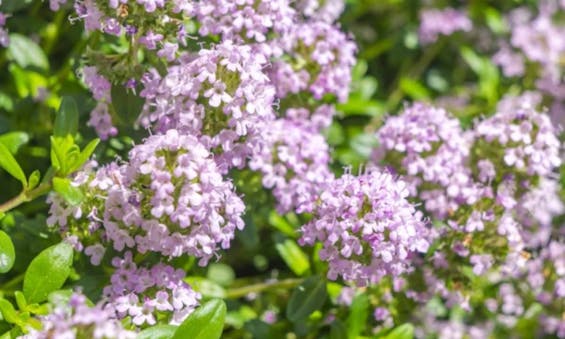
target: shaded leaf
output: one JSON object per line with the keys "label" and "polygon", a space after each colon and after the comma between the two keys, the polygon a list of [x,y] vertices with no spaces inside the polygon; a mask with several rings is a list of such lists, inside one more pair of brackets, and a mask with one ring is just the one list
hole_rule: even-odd
{"label": "shaded leaf", "polygon": [[43,70],[49,70],[49,63],[47,57],[40,46],[24,35],[14,33],[9,35],[10,41],[8,47],[8,51],[15,62],[23,68],[30,67],[34,67]]}
{"label": "shaded leaf", "polygon": [[327,291],[325,279],[318,276],[312,276],[307,279],[300,285],[295,288],[289,301],[286,311],[287,318],[293,322],[302,322],[313,312],[321,308],[325,302],[327,297]]}

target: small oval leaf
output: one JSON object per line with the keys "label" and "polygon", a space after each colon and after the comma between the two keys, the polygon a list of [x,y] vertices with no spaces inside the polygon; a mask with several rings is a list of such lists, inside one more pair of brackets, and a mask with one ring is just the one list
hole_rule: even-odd
{"label": "small oval leaf", "polygon": [[223,331],[224,323],[227,309],[223,300],[217,299],[212,299],[198,309],[193,313],[179,326],[172,339],[183,339],[187,338],[194,339],[216,339],[220,338]]}
{"label": "small oval leaf", "polygon": [[4,144],[9,151],[13,154],[16,154],[19,148],[29,142],[29,135],[24,132],[11,132],[0,135],[0,143]]}
{"label": "small oval leaf", "polygon": [[28,303],[39,303],[45,301],[50,293],[61,288],[67,279],[71,271],[73,256],[73,249],[71,245],[65,242],[61,242],[44,250],[32,260],[25,274],[23,284],[23,291]]}
{"label": "small oval leaf", "polygon": [[2,168],[11,175],[15,178],[19,180],[25,188],[27,185],[27,179],[22,169],[16,160],[6,146],[2,143],[0,143],[0,167]]}
{"label": "small oval leaf", "polygon": [[0,231],[0,273],[5,273],[9,271],[13,267],[15,260],[15,251],[14,246],[11,239],[4,231]]}

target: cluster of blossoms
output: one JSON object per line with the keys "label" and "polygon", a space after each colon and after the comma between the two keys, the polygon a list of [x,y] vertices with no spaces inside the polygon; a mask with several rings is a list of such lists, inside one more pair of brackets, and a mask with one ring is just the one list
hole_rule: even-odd
{"label": "cluster of blossoms", "polygon": [[47,315],[40,318],[43,327],[40,331],[32,329],[29,334],[22,336],[22,338],[27,339],[70,338],[117,339],[133,339],[138,336],[135,332],[124,329],[121,322],[116,317],[112,310],[105,308],[101,304],[91,307],[87,305],[87,300],[85,296],[79,293],[73,293],[70,298],[67,305],[57,305],[53,311]]}
{"label": "cluster of blossoms", "polygon": [[505,18],[508,29],[510,33],[509,43],[502,42],[500,48],[493,57],[493,61],[501,67],[505,75],[509,77],[522,77],[527,75],[529,63],[538,65],[536,72],[536,89],[552,98],[551,110],[556,118],[562,122],[565,115],[565,87],[564,82],[565,78],[562,71],[565,54],[565,28],[560,21],[559,17],[565,8],[563,1],[553,0],[543,0],[538,3],[537,13],[533,13],[529,8],[521,7],[514,10]]}
{"label": "cluster of blossoms", "polygon": [[351,42],[349,38],[335,26],[324,22],[308,22],[293,26],[290,32],[273,43],[282,50],[283,55],[274,62],[269,76],[274,83],[278,98],[284,98],[290,95],[306,92],[317,100],[321,100],[327,95],[332,95],[342,102],[347,99],[349,92],[349,84],[351,80],[351,69],[355,62],[354,54],[356,49],[355,44]]}
{"label": "cluster of blossoms", "polygon": [[[377,133],[381,146],[375,153],[374,159],[400,174],[409,184],[411,196],[423,206],[426,212],[441,221],[430,234],[429,241],[437,244],[429,262],[422,262],[406,281],[425,281],[426,288],[404,284],[404,288],[394,290],[417,302],[427,302],[437,295],[443,299],[448,307],[459,306],[469,311],[473,308],[464,285],[466,277],[462,267],[470,267],[475,276],[487,276],[493,267],[504,276],[496,281],[512,280],[517,272],[533,272],[529,251],[545,246],[552,236],[551,219],[565,210],[557,195],[559,187],[554,178],[554,171],[562,163],[559,156],[560,144],[548,116],[535,110],[536,95],[517,101],[511,98],[500,103],[497,114],[476,122],[471,131],[463,131],[457,119],[451,118],[445,110],[418,103],[406,107],[400,115],[389,118]],[[492,329],[493,323],[467,328],[460,323],[446,324],[440,321],[441,326],[450,326],[466,332]],[[505,291],[509,304],[514,293],[511,285],[496,286]],[[502,318],[509,320],[509,306],[498,311],[494,308],[491,312],[502,314]],[[429,322],[427,331],[435,332],[433,322]],[[523,315],[526,309],[521,308],[516,317]],[[526,291],[536,290],[529,286]],[[551,246],[562,248],[557,243]],[[554,319],[555,313],[547,318]],[[559,306],[553,309],[558,313]]]}
{"label": "cluster of blossoms", "polygon": [[341,0],[299,0],[294,2],[295,8],[307,19],[314,19],[326,22],[331,23],[335,22],[339,17],[343,11],[345,6],[344,2]]}
{"label": "cluster of blossoms", "polygon": [[261,149],[255,152],[249,163],[249,167],[261,173],[264,187],[272,189],[277,202],[277,208],[280,213],[286,213],[292,211],[296,211],[300,213],[312,211],[321,187],[333,179],[333,175],[329,170],[328,166],[330,158],[328,146],[322,135],[315,132],[310,126],[295,120],[287,119],[279,119],[272,123],[264,135],[265,143]]}
{"label": "cluster of blossoms", "polygon": [[397,180],[390,174],[371,169],[364,174],[356,176],[347,173],[328,184],[321,192],[319,202],[313,212],[313,220],[302,227],[301,244],[322,243],[323,247],[319,254],[321,259],[329,262],[328,278],[336,280],[339,275],[345,280],[353,281],[362,286],[371,283],[375,283],[387,275],[399,275],[411,269],[411,257],[420,252],[426,252],[428,248],[428,230],[420,215],[415,212],[414,206],[407,201],[408,191],[405,183]]}
{"label": "cluster of blossoms", "polygon": [[274,118],[273,104],[274,90],[262,69],[267,59],[261,54],[253,53],[251,47],[244,45],[235,45],[229,41],[220,44],[209,50],[203,48],[195,59],[181,58],[178,65],[170,67],[166,76],[162,78],[154,71],[143,78],[144,89],[140,94],[147,99],[140,122],[144,127],[154,123],[158,132],[175,129],[184,134],[196,135],[206,147],[214,150],[217,162],[224,173],[232,167],[242,168],[252,149],[260,140],[262,131],[266,123]]}
{"label": "cluster of blossoms", "polygon": [[176,325],[180,324],[184,319],[190,315],[199,304],[200,294],[193,291],[191,287],[183,281],[185,271],[160,263],[150,268],[139,268],[132,260],[131,252],[127,252],[123,258],[114,258],[112,262],[116,269],[111,278],[111,285],[104,288],[103,301],[107,303],[106,309],[114,310],[118,318],[130,317],[131,321],[135,326],[142,327],[146,325],[155,325],[157,320]]}
{"label": "cluster of blossoms", "polygon": [[97,69],[92,66],[87,66],[82,69],[83,80],[85,84],[90,90],[97,101],[96,107],[91,111],[89,120],[86,125],[93,127],[98,135],[102,140],[106,140],[110,137],[117,135],[118,131],[116,127],[113,125],[112,118],[109,111],[109,104],[111,104],[111,83],[104,77],[97,73]]}
{"label": "cluster of blossoms", "polygon": [[[98,238],[99,242],[91,245],[84,250],[94,264],[99,264],[107,245],[118,251],[134,247],[142,253],[149,251],[160,253],[165,256],[177,257],[187,253],[200,258],[200,264],[205,265],[216,253],[219,247],[228,248],[236,228],[243,228],[242,214],[244,209],[243,203],[234,191],[231,183],[223,179],[208,150],[192,135],[179,135],[176,130],[169,130],[166,134],[153,136],[131,150],[129,163],[121,166],[112,164],[89,175],[80,172],[75,178],[74,185],[82,188],[88,194],[82,206],[69,206],[59,198],[52,196],[49,224],[58,225],[63,233],[72,238],[91,241]],[[82,209],[90,210],[89,216],[83,216]],[[81,249],[84,244],[80,243],[76,248]]]}
{"label": "cluster of blossoms", "polygon": [[437,9],[428,9],[421,11],[420,16],[419,39],[422,44],[429,44],[435,42],[440,35],[448,36],[458,31],[462,31],[469,32],[473,27],[472,22],[464,12],[451,8],[446,8],[441,10]]}

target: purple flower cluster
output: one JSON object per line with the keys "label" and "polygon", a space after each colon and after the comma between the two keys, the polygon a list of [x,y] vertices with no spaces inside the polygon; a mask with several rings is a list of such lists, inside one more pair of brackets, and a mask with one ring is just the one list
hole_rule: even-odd
{"label": "purple flower cluster", "polygon": [[428,9],[421,11],[420,16],[419,39],[422,44],[429,44],[435,42],[441,34],[447,36],[459,31],[470,31],[472,28],[472,22],[464,12],[451,8],[446,8],[441,10],[437,9]]}
{"label": "purple flower cluster", "polygon": [[242,168],[253,147],[259,142],[264,124],[274,118],[273,104],[274,90],[262,69],[266,61],[263,55],[254,53],[249,46],[235,45],[230,42],[224,42],[209,50],[205,49],[201,50],[196,58],[179,60],[179,64],[170,67],[166,76],[162,78],[154,71],[143,79],[145,88],[141,94],[147,101],[140,122],[145,126],[155,123],[159,132],[175,128],[184,134],[196,135],[209,149],[215,149],[216,160],[224,174],[232,167]]}
{"label": "purple flower cluster", "polygon": [[374,151],[374,160],[378,162],[385,161],[385,165],[394,166],[390,170],[398,171],[409,184],[411,196],[421,196],[427,211],[439,218],[443,218],[464,204],[469,205],[474,203],[480,198],[481,190],[473,183],[471,173],[466,164],[469,153],[471,141],[468,134],[464,133],[457,119],[450,116],[447,111],[421,103],[415,103],[404,108],[401,115],[390,117],[379,130],[377,134],[381,147]]}
{"label": "purple flower cluster", "polygon": [[111,278],[111,284],[103,289],[103,302],[107,303],[105,309],[114,311],[119,318],[131,317],[131,321],[135,326],[142,327],[146,325],[155,325],[157,320],[174,325],[178,325],[191,314],[199,304],[200,294],[193,291],[191,287],[183,281],[185,274],[183,270],[159,263],[149,268],[138,267],[132,260],[131,252],[127,252],[123,258],[114,258],[112,262],[116,269]]}
{"label": "purple flower cluster", "polygon": [[277,208],[280,213],[285,213],[295,210],[299,213],[312,211],[322,186],[334,178],[328,167],[330,158],[328,146],[324,140],[323,136],[313,131],[306,125],[295,120],[280,119],[270,124],[270,129],[264,134],[265,143],[261,149],[254,153],[250,161],[249,167],[261,173],[264,187],[272,190],[277,202]]}
{"label": "purple flower cluster", "polygon": [[343,0],[299,0],[294,3],[295,8],[306,18],[318,20],[329,23],[332,23],[336,21],[344,10],[345,4]]}
{"label": "purple flower cluster", "polygon": [[199,34],[203,36],[212,35],[220,35],[223,40],[232,40],[240,42],[255,42],[262,43],[266,41],[270,32],[274,33],[278,35],[283,35],[292,27],[295,22],[295,12],[290,5],[290,1],[286,0],[268,0],[264,1],[246,0],[235,1],[225,0],[209,0],[207,1],[201,1],[195,4],[195,14],[197,19],[200,23]]}
{"label": "purple flower cluster", "polygon": [[112,122],[112,118],[109,112],[109,105],[111,102],[111,83],[104,77],[98,73],[96,67],[92,66],[87,66],[82,69],[83,79],[85,84],[89,88],[97,102],[96,107],[91,111],[89,120],[86,125],[93,127],[98,135],[103,140],[107,140],[109,137],[117,135],[118,131]]}
{"label": "purple flower cluster", "polygon": [[275,46],[281,49],[284,54],[274,62],[270,75],[271,80],[276,88],[277,96],[282,98],[305,91],[318,100],[327,95],[334,95],[338,100],[343,102],[347,99],[349,91],[349,84],[351,80],[351,70],[355,62],[356,46],[337,26],[321,21],[316,21],[297,24],[292,27],[291,31],[274,42]]}
{"label": "purple flower cluster", "polygon": [[27,334],[20,337],[26,339],[73,338],[112,339],[133,339],[137,337],[136,333],[124,329],[120,321],[116,319],[115,314],[110,309],[104,308],[102,304],[91,307],[87,305],[87,301],[85,296],[79,293],[73,293],[70,298],[68,304],[64,305],[57,305],[52,312],[45,316],[40,317],[42,328],[40,331],[33,329]]}
{"label": "purple flower cluster", "polygon": [[328,278],[334,280],[341,276],[344,280],[353,281],[362,286],[371,283],[375,283],[387,275],[397,276],[411,269],[410,258],[417,252],[426,252],[428,248],[428,229],[415,209],[406,199],[409,193],[405,183],[394,179],[392,175],[373,169],[362,175],[356,176],[345,174],[340,178],[329,183],[322,192],[313,214],[313,220],[302,227],[301,244],[313,244],[319,241],[323,246],[319,254],[321,259],[329,263]]}
{"label": "purple flower cluster", "polygon": [[[199,265],[205,265],[215,255],[220,246],[225,249],[229,247],[236,228],[242,229],[244,225],[241,216],[245,208],[242,201],[234,191],[231,183],[224,180],[209,152],[195,137],[188,135],[179,135],[176,130],[169,130],[166,134],[149,137],[144,143],[133,148],[130,153],[130,162],[122,166],[112,165],[102,168],[94,175],[78,175],[75,179],[75,185],[82,187],[89,194],[81,206],[67,206],[60,198],[52,197],[48,224],[61,226],[61,232],[79,240],[86,239],[93,243],[84,250],[94,264],[99,264],[106,246],[110,245],[117,251],[135,247],[141,252],[154,251],[166,256],[176,257],[187,254],[200,258]],[[91,212],[84,218],[82,211],[85,207]],[[84,246],[80,243],[76,247],[80,250]],[[68,219],[78,219],[69,223]]]}

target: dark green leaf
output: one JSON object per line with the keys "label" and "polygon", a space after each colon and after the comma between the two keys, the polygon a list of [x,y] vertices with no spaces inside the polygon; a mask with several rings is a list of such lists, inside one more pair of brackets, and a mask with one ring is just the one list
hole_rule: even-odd
{"label": "dark green leaf", "polygon": [[23,284],[23,291],[26,298],[29,303],[39,303],[47,299],[48,295],[52,292],[61,288],[68,277],[71,271],[73,255],[73,250],[72,246],[65,242],[61,242],[44,250],[32,260],[25,274]]}
{"label": "dark green leaf", "polygon": [[24,132],[12,132],[0,135],[0,143],[4,144],[11,154],[16,154],[19,148],[23,145],[29,142],[29,135]]}
{"label": "dark green leaf", "polygon": [[200,307],[193,313],[179,326],[172,339],[184,339],[188,338],[193,339],[217,339],[221,337],[223,330],[226,313],[227,308],[223,300],[217,299],[212,299]]}
{"label": "dark green leaf", "polygon": [[348,337],[348,335],[347,330],[342,322],[338,319],[336,319],[336,320],[332,322],[330,329],[330,339],[341,339],[356,338],[354,337]]}
{"label": "dark green leaf", "polygon": [[312,276],[307,279],[293,291],[287,307],[286,314],[287,318],[293,322],[302,322],[313,312],[321,308],[325,302],[327,297],[326,280],[318,276]]}
{"label": "dark green leaf", "polygon": [[15,251],[14,246],[10,237],[4,231],[0,231],[0,273],[6,273],[12,268],[15,261]]}
{"label": "dark green leaf", "polygon": [[53,135],[56,137],[65,137],[68,135],[73,136],[77,133],[78,127],[78,118],[79,116],[77,104],[73,98],[68,96],[63,96],[60,106],[55,119]]}
{"label": "dark green leaf", "polygon": [[84,195],[81,190],[77,187],[73,186],[69,178],[61,178],[55,177],[57,178],[53,178],[53,188],[60,196],[64,198],[67,203],[74,206],[78,205],[84,199]]}
{"label": "dark green leaf", "polygon": [[11,13],[26,7],[30,5],[33,1],[34,0],[5,0],[1,1],[2,5],[0,7],[1,12],[6,12]]}
{"label": "dark green leaf", "polygon": [[138,339],[168,339],[173,338],[174,334],[178,327],[171,325],[157,325],[146,329],[138,333],[136,337]]}
{"label": "dark green leaf", "polygon": [[[128,89],[124,86],[120,84],[114,84],[111,89],[111,93],[112,103],[117,114],[126,124],[134,122],[137,118],[143,107],[144,99],[133,93],[133,91]],[[136,93],[140,93],[137,90]]]}
{"label": "dark green leaf", "polygon": [[47,57],[40,46],[38,46],[34,41],[23,35],[14,33],[9,35],[10,41],[8,47],[8,51],[17,64],[23,68],[32,67],[42,70],[49,70],[49,65]]}
{"label": "dark green leaf", "polygon": [[25,188],[27,185],[27,179],[23,171],[20,166],[16,160],[4,144],[0,143],[0,167],[7,171],[11,175],[15,178],[19,180]]}

